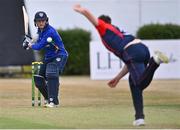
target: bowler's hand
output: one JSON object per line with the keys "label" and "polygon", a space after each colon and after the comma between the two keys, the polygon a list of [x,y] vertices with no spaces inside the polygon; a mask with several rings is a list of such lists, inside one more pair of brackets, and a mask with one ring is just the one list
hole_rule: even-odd
{"label": "bowler's hand", "polygon": [[111,80],[108,82],[108,86],[112,88],[115,88],[119,81],[119,78],[115,77],[115,78]]}
{"label": "bowler's hand", "polygon": [[76,6],[75,4],[73,8],[74,10],[75,11],[81,13],[83,12],[83,9],[80,4],[76,4]]}

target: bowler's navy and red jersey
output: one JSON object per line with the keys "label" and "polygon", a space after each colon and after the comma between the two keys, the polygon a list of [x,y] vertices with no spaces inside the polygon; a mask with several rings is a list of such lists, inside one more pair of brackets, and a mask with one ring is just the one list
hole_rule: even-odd
{"label": "bowler's navy and red jersey", "polygon": [[120,56],[123,51],[124,48],[127,44],[135,39],[135,37],[131,35],[126,35],[122,32],[116,27],[111,24],[109,24],[100,19],[98,19],[98,26],[97,24],[96,28],[98,31],[101,37],[103,43],[107,49],[115,54],[115,55]]}

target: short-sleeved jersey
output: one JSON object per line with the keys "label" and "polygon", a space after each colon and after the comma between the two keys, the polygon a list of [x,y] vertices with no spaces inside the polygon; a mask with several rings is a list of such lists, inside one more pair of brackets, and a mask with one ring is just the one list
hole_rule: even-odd
{"label": "short-sleeved jersey", "polygon": [[105,46],[108,50],[112,52],[116,55],[120,56],[123,51],[124,48],[127,44],[135,39],[135,37],[131,35],[126,35],[118,29],[118,28],[111,24],[105,23],[103,20],[99,19],[98,20],[98,26],[97,24],[96,28],[98,31],[100,35],[102,41]]}
{"label": "short-sleeved jersey", "polygon": [[[48,23],[43,30],[42,32],[39,28],[38,31],[39,32],[37,32],[39,36],[37,41],[36,43],[32,45],[32,49],[37,50],[39,50],[44,49],[45,51],[45,55],[44,60],[47,60],[51,58],[54,58],[60,55],[68,55],[68,53],[65,49],[63,42],[60,36],[56,30],[51,26]],[[49,43],[47,42],[47,38],[50,37],[51,37],[53,41],[54,42]]]}

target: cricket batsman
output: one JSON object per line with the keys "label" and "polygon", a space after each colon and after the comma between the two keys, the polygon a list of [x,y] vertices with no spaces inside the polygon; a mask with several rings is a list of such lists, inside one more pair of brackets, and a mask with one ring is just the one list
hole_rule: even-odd
{"label": "cricket batsman", "polygon": [[47,102],[47,104],[45,104],[45,107],[53,108],[59,105],[59,85],[60,85],[59,81],[59,77],[63,70],[67,61],[68,55],[68,53],[65,48],[62,40],[60,36],[56,30],[50,25],[49,24],[48,18],[45,12],[41,11],[40,11],[35,14],[34,19],[34,24],[37,28],[37,31],[38,37],[36,42],[32,43],[32,40],[29,40],[29,38],[25,39],[23,43],[23,45],[24,49],[28,49],[30,48],[34,50],[44,50],[44,54],[43,63],[40,68],[39,75],[35,75],[34,78],[35,84],[44,97],[44,98]]}

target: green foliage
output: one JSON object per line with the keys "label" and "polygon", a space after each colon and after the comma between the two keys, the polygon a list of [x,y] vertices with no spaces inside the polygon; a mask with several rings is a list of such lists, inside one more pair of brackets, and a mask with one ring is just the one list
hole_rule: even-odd
{"label": "green foliage", "polygon": [[145,25],[141,27],[140,28],[137,32],[137,37],[143,39],[180,39],[180,25],[170,24],[147,24],[149,25]]}
{"label": "green foliage", "polygon": [[62,30],[58,30],[59,33],[62,38],[62,39],[64,43],[65,47],[69,54],[68,60],[64,70],[63,74],[68,75],[86,75],[90,73],[89,70],[89,44],[91,39],[90,38],[91,33],[82,29],[76,28],[74,29]]}

